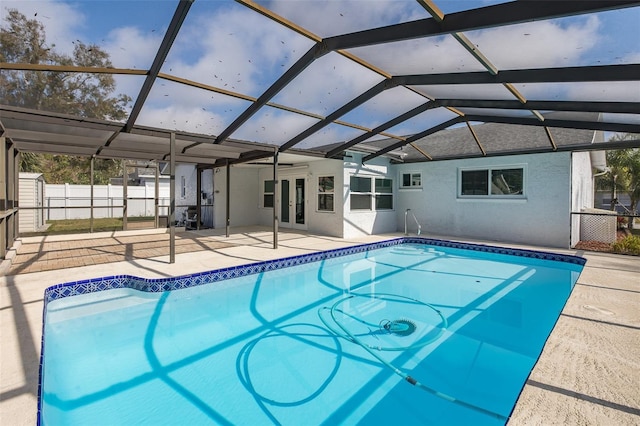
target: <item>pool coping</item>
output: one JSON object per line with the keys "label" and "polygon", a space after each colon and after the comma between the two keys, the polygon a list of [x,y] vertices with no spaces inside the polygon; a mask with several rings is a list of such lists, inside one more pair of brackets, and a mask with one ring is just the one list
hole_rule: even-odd
{"label": "pool coping", "polygon": [[41,347],[38,371],[37,402],[37,412],[36,425],[41,426],[44,347],[45,341],[44,325],[48,303],[58,299],[113,289],[132,289],[145,292],[158,292],[178,290],[279,269],[360,253],[367,251],[408,243],[412,243],[490,253],[561,262],[584,266],[587,262],[583,257],[535,250],[501,247],[483,244],[458,242],[439,239],[419,237],[400,237],[378,242],[361,244],[353,246],[257,262],[174,277],[156,278],[143,278],[131,275],[118,275],[68,282],[47,287],[44,292]]}
{"label": "pool coping", "polygon": [[45,288],[44,305],[56,299],[111,289],[128,288],[146,292],[157,292],[177,290],[268,271],[344,256],[405,243],[413,243],[499,254],[570,263],[583,266],[587,260],[578,256],[523,249],[498,247],[484,244],[464,243],[429,238],[411,237],[400,237],[394,239],[342,248],[252,263],[174,277],[158,278],[143,278],[131,275],[116,275],[63,283]]}

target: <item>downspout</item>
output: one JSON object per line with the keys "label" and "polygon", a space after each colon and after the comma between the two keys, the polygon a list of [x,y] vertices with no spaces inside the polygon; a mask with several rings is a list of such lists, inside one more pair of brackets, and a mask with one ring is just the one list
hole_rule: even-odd
{"label": "downspout", "polygon": [[595,200],[596,184],[595,180],[596,178],[604,175],[610,172],[610,168],[606,167],[605,168],[603,171],[592,175],[592,182],[594,194],[594,206],[591,206],[595,208]]}

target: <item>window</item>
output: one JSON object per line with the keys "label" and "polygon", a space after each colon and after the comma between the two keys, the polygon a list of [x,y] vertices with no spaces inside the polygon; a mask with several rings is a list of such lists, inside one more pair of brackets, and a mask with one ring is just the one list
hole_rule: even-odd
{"label": "window", "polygon": [[274,208],[274,190],[275,188],[273,180],[267,180],[263,182],[263,208]]}
{"label": "window", "polygon": [[335,180],[334,176],[326,176],[324,177],[318,177],[318,201],[317,210],[327,212],[334,212],[334,188]]}
{"label": "window", "polygon": [[387,179],[375,178],[375,210],[390,210],[393,208],[393,204],[392,185],[393,181],[391,179]]}
{"label": "window", "polygon": [[401,188],[421,188],[422,184],[421,173],[417,172],[413,172],[409,173],[402,173],[401,178]]}
{"label": "window", "polygon": [[181,193],[181,198],[186,198],[186,178],[185,176],[181,176],[181,190],[180,195]]}
{"label": "window", "polygon": [[523,197],[524,193],[524,167],[512,167],[510,168],[496,168],[465,170],[460,170],[460,196],[483,197]]}
{"label": "window", "polygon": [[[393,182],[391,179],[366,177],[350,176],[350,200],[351,210],[389,210],[393,209]],[[375,202],[372,207],[372,200],[375,200]]]}
{"label": "window", "polygon": [[474,170],[470,171],[461,171],[461,184],[462,188],[461,193],[462,196],[477,195],[488,195],[488,170]]}
{"label": "window", "polygon": [[371,178],[365,177],[350,176],[350,191],[351,193],[350,198],[351,210],[371,210]]}

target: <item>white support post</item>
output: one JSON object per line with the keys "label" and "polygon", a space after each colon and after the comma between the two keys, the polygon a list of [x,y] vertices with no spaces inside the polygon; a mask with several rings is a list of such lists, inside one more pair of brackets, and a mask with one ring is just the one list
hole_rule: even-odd
{"label": "white support post", "polygon": [[277,173],[278,161],[278,151],[276,147],[273,159],[273,179],[274,189],[273,212],[273,249],[278,249],[278,210],[279,188],[278,177]]}
{"label": "white support post", "polygon": [[225,196],[226,200],[226,237],[228,238],[230,235],[230,169],[231,165],[228,159],[226,161],[226,192]]}
{"label": "white support post", "polygon": [[90,233],[94,233],[94,163],[96,157],[92,156],[90,162]]}
{"label": "white support post", "polygon": [[128,193],[128,181],[127,164],[127,160],[122,160],[123,168],[123,219],[122,217],[123,230],[126,231],[128,227],[127,218],[128,213],[127,210],[128,199],[127,201]]}
{"label": "white support post", "polygon": [[155,218],[155,228],[159,228],[159,165],[156,161],[155,168],[155,187],[154,185],[155,192],[154,196],[155,200],[154,204]]}
{"label": "white support post", "polygon": [[175,212],[176,208],[175,193],[175,134],[173,131],[170,135],[170,208],[169,212],[170,232],[170,263],[175,263]]}

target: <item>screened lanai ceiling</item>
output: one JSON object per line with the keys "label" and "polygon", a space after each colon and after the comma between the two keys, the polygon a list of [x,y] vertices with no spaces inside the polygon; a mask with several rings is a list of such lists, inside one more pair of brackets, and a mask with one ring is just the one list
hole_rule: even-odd
{"label": "screened lanai ceiling", "polygon": [[[58,110],[0,99],[3,133],[22,151],[150,160],[168,158],[171,134],[175,135],[177,161],[215,165],[244,162],[281,153],[302,153],[318,157],[341,158],[347,149],[366,152],[366,162],[384,154],[398,161],[422,161],[548,151],[640,147],[640,137],[620,142],[594,143],[593,131],[640,134],[640,1],[618,0],[563,1],[437,0],[345,1],[303,0],[245,1],[3,1],[3,16],[12,8],[41,22],[47,34],[46,47],[70,53],[79,42],[108,52],[112,66],[99,68],[86,65],[2,62],[0,67],[5,78],[29,80],[36,72],[62,76],[112,74],[116,81],[115,93],[131,96],[126,120],[66,115],[63,102],[52,103]],[[517,132],[524,128],[544,138],[515,138],[497,128],[506,126]],[[448,134],[457,136],[439,143],[447,148],[430,150],[426,139]],[[557,143],[575,128],[572,143]]]}

